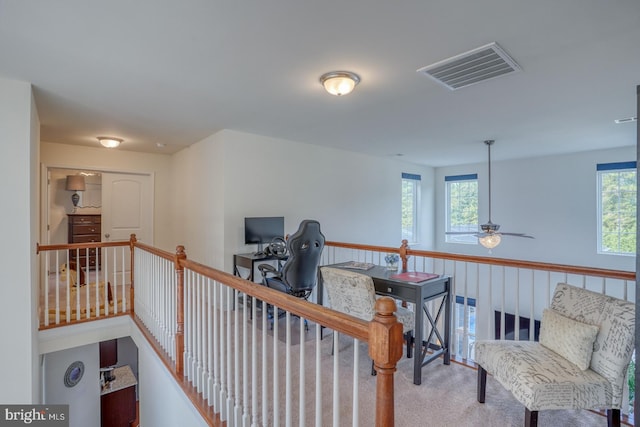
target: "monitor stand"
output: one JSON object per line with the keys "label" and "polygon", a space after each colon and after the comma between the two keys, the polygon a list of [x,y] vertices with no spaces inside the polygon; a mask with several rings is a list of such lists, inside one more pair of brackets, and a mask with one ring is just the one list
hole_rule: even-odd
{"label": "monitor stand", "polygon": [[266,255],[264,251],[263,244],[264,243],[258,243],[257,251],[253,252],[253,256],[264,256]]}

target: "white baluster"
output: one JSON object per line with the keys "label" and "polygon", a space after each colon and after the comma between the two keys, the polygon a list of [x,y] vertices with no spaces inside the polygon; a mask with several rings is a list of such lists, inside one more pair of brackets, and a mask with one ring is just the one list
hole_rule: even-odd
{"label": "white baluster", "polygon": [[248,297],[246,293],[243,293],[242,316],[243,321],[242,322],[243,326],[242,331],[243,344],[242,349],[242,376],[243,396],[242,403],[243,407],[242,426],[248,427],[250,423],[249,412],[249,387],[248,380],[249,372],[248,365],[249,361],[248,334]]}
{"label": "white baluster", "polygon": [[322,358],[321,347],[322,327],[320,324],[316,324],[316,336],[315,340],[316,346],[315,371],[316,372],[315,379],[316,383],[315,396],[315,427],[322,427],[322,387],[321,362]]}
{"label": "white baluster", "polygon": [[333,427],[339,427],[340,423],[339,409],[340,407],[339,380],[339,347],[338,336],[339,334],[336,330],[332,333],[334,334],[333,339],[334,339],[333,346],[334,351],[333,360],[333,400],[332,404],[333,406],[332,410],[333,414]]}
{"label": "white baluster", "polygon": [[354,351],[353,374],[353,385],[352,408],[352,426],[356,427],[359,426],[359,411],[358,407],[359,393],[358,381],[359,361],[359,340],[354,338]]}
{"label": "white baluster", "polygon": [[300,347],[299,354],[299,394],[298,398],[299,404],[299,427],[305,427],[306,413],[306,395],[305,391],[306,387],[305,352],[305,319],[300,316],[299,329],[300,329],[299,336]]}
{"label": "white baluster", "polygon": [[233,427],[235,419],[233,409],[233,401],[234,391],[232,374],[233,374],[233,363],[232,355],[233,351],[232,342],[233,338],[231,332],[232,323],[231,312],[233,293],[233,289],[225,285],[226,291],[227,289],[224,309],[227,315],[226,333],[227,345],[226,343],[227,355],[227,360],[226,369],[228,370],[227,379],[227,400],[226,402],[228,418],[227,418],[229,427]]}
{"label": "white baluster", "polygon": [[280,426],[279,390],[279,377],[278,336],[278,328],[279,324],[278,319],[278,307],[274,305],[273,308],[273,372],[273,426]]}
{"label": "white baluster", "polygon": [[[252,315],[251,320],[252,330],[251,365],[251,384],[252,388],[251,392],[252,402],[252,415],[251,426],[257,426],[258,414],[257,387],[258,382],[257,367],[257,300],[255,297],[251,297],[251,305]],[[263,317],[265,317],[263,308]]]}
{"label": "white baluster", "polygon": [[267,375],[268,371],[267,360],[267,328],[268,306],[266,302],[263,302],[262,311],[262,366],[261,364],[262,372],[262,423],[264,427],[268,426],[268,390]]}
{"label": "white baluster", "polygon": [[286,311],[285,321],[286,319],[286,351],[285,360],[286,364],[285,373],[285,427],[291,427],[292,423],[292,407],[291,403],[292,399],[291,370],[292,370],[291,363],[291,323],[290,312]]}

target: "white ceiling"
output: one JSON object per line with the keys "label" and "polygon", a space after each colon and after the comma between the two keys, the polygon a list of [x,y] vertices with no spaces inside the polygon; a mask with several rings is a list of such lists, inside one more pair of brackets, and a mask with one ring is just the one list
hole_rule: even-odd
{"label": "white ceiling", "polygon": [[[427,0],[405,1],[371,0],[254,0],[232,1],[196,0],[55,0],[0,0],[0,77],[32,82],[41,123],[42,141],[96,146],[98,134],[125,138],[120,150],[172,153],[224,128],[383,156],[404,155],[404,159],[433,167],[483,161],[486,155],[483,139],[498,140],[492,153],[495,160],[634,145],[636,141],[636,123],[614,124],[614,119],[636,116],[636,86],[640,84],[640,2],[636,0],[482,0]],[[422,67],[494,41],[501,45],[524,70],[453,92],[415,71]],[[350,70],[363,79],[352,95],[337,98],[324,92],[317,78],[332,70]],[[155,143],[167,144],[160,150]]]}

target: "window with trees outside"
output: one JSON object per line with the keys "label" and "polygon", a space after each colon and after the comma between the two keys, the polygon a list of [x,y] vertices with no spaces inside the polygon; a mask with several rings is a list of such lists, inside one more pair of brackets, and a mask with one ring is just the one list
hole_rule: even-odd
{"label": "window with trees outside", "polygon": [[636,255],[636,198],[637,192],[636,169],[636,162],[622,162],[618,163],[597,164],[598,208],[598,254]]}
{"label": "window with trees outside", "polygon": [[[468,175],[445,176],[446,192],[446,209],[445,222],[446,232],[466,232],[475,233],[479,231],[478,218],[478,187],[477,174],[466,174]],[[477,238],[472,234],[445,234],[445,241],[449,243],[478,244]]]}
{"label": "window with trees outside", "polygon": [[406,239],[410,243],[418,243],[418,221],[420,194],[420,186],[421,176],[416,174],[402,173],[402,189],[401,198],[402,204],[401,208],[402,232],[402,239]]}

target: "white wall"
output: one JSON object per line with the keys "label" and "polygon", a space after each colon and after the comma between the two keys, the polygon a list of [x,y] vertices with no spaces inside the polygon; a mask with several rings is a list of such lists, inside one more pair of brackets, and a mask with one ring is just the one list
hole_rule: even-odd
{"label": "white wall", "polygon": [[[176,222],[180,221],[183,228],[176,234],[187,236],[184,243],[189,258],[231,271],[233,253],[252,251],[256,247],[244,245],[244,218],[250,216],[285,216],[285,233],[294,233],[302,219],[320,220],[322,231],[327,240],[382,245],[399,246],[401,238],[401,205],[400,193],[402,172],[422,174],[423,178],[423,209],[425,221],[431,220],[429,213],[433,211],[432,169],[400,161],[394,158],[382,158],[233,131],[224,130],[175,155],[173,164],[175,176],[174,199],[183,203],[174,214]],[[426,247],[431,246],[432,229],[429,221],[424,230]],[[179,194],[184,188],[194,189],[194,195]],[[223,255],[224,266],[220,265],[218,254]]]}
{"label": "white wall", "polygon": [[2,271],[3,284],[0,288],[0,340],[12,350],[3,352],[0,365],[0,376],[3,384],[11,384],[11,387],[0,387],[0,401],[6,404],[39,403],[39,387],[38,352],[35,334],[38,326],[35,300],[37,293],[35,244],[37,240],[38,219],[37,178],[39,125],[37,111],[33,102],[30,83],[0,79],[0,144],[2,151],[0,158],[0,168],[3,177],[0,187],[0,199],[5,207],[0,231],[6,243],[0,250],[0,267]]}
{"label": "white wall", "polygon": [[[121,316],[102,320],[82,323],[62,328],[52,328],[36,334],[39,338],[44,360],[43,369],[45,380],[44,390],[46,403],[69,403],[72,416],[81,416],[86,421],[86,411],[95,411],[94,415],[99,416],[99,342],[118,338],[118,365],[130,365],[138,380],[138,389],[141,425],[162,427],[185,426],[194,427],[207,425],[191,403],[166,367],[129,316]],[[65,390],[59,389],[68,364],[76,360],[82,360],[85,364],[85,377],[78,386]],[[74,421],[71,426],[98,426],[100,421],[81,424]]]}
{"label": "white wall", "polygon": [[138,383],[140,426],[166,427],[181,426],[197,427],[207,425],[169,372],[166,367],[137,328],[132,326],[132,338],[138,348]]}
{"label": "white wall", "polygon": [[[597,254],[597,219],[596,164],[636,160],[636,148],[627,147],[554,156],[496,162],[492,161],[492,222],[501,224],[501,232],[525,232],[534,236],[535,240],[504,236],[501,244],[491,252],[496,257],[634,271],[635,257]],[[479,219],[481,224],[488,220],[488,198],[487,167],[486,163],[443,168],[438,168],[435,173],[436,187],[436,249],[442,251],[485,256],[489,255],[487,250],[479,245],[467,245],[444,243],[445,191],[444,176],[478,172],[479,192]]]}
{"label": "white wall", "polygon": [[[96,343],[54,352],[44,355],[44,404],[69,404],[69,413],[70,427],[98,426],[100,422],[100,393],[99,370],[99,347]],[[69,365],[76,361],[81,361],[84,365],[84,375],[76,386],[69,388],[64,385],[64,375]]]}
{"label": "white wall", "polygon": [[172,190],[173,200],[172,210],[177,240],[176,244],[185,246],[189,258],[216,268],[223,269],[224,256],[223,245],[226,226],[224,222],[225,192],[230,190],[225,185],[224,171],[227,166],[224,159],[222,142],[219,134],[214,134],[174,155],[172,160],[173,184]]}
{"label": "white wall", "polygon": [[175,241],[172,226],[171,210],[172,202],[169,190],[171,186],[171,163],[170,156],[165,154],[154,154],[142,153],[97,147],[89,147],[42,142],[40,146],[42,163],[49,167],[135,173],[154,173],[154,246],[170,251],[175,251]]}

